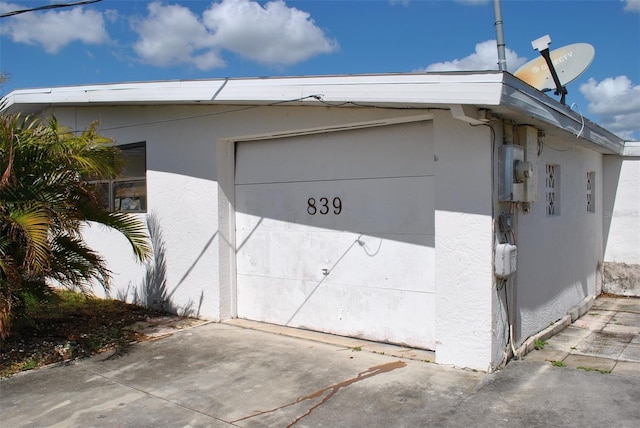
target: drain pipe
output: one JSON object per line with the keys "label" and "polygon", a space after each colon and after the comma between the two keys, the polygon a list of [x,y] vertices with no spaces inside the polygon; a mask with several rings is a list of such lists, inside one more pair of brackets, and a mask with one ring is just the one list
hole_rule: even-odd
{"label": "drain pipe", "polygon": [[500,0],[494,0],[494,12],[495,20],[496,34],[498,57],[498,65],[500,71],[507,71],[507,65],[506,58],[502,16],[501,8],[501,4]]}

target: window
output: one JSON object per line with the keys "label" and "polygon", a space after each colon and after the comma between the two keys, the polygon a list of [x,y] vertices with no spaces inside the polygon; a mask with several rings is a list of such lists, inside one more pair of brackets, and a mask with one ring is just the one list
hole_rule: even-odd
{"label": "window", "polygon": [[588,213],[595,213],[595,171],[590,171],[592,172],[587,172],[586,189],[586,207]]}
{"label": "window", "polygon": [[560,166],[555,164],[546,164],[546,210],[547,216],[551,217],[560,215]]}
{"label": "window", "polygon": [[147,208],[146,173],[146,143],[143,142],[119,146],[125,159],[125,166],[119,178],[114,180],[98,181],[91,183],[97,187],[99,196],[102,200],[103,206],[107,207],[110,211],[133,212],[146,212]]}

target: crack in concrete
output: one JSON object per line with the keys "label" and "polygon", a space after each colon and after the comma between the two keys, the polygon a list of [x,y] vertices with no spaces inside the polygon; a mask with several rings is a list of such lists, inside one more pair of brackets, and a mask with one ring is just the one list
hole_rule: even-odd
{"label": "crack in concrete", "polygon": [[308,400],[310,400],[324,396],[320,402],[310,408],[302,415],[286,426],[289,428],[295,425],[329,400],[342,389],[355,383],[377,375],[389,372],[393,370],[405,367],[406,363],[402,361],[397,361],[371,367],[360,373],[355,377],[332,385],[297,399],[296,401],[268,410],[259,412],[230,422],[234,424],[238,422],[280,410]]}
{"label": "crack in concrete", "polygon": [[116,379],[88,368],[84,367],[79,367],[80,369],[92,374],[109,382],[120,385],[138,392],[142,394],[165,402],[184,409],[190,411],[194,412],[209,418],[233,425],[233,423],[206,413],[173,400],[158,395],[146,390]]}

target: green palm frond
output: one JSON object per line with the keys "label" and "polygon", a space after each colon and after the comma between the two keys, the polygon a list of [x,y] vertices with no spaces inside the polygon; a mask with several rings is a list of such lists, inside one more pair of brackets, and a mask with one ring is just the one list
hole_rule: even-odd
{"label": "green palm frond", "polygon": [[109,285],[111,273],[107,267],[104,259],[96,252],[87,246],[81,238],[64,234],[52,237],[52,250],[51,267],[50,272],[47,277],[53,279],[63,286],[80,288],[85,294],[97,281],[105,290],[109,290]]}
{"label": "green palm frond", "polygon": [[119,149],[114,145],[111,139],[100,136],[97,131],[98,122],[93,122],[87,130],[83,131],[80,135],[76,135],[66,128],[60,126],[54,117],[48,122],[51,129],[51,143],[46,147],[52,156],[61,160],[69,169],[91,177],[95,179],[111,179],[116,177],[124,165],[124,160]]}
{"label": "green palm frond", "polygon": [[[5,281],[5,289],[9,281],[15,282],[20,280],[20,270],[16,264],[11,251],[13,241],[4,235],[0,235],[0,281]],[[0,286],[0,294],[6,294],[4,288]]]}
{"label": "green palm frond", "polygon": [[128,240],[136,257],[140,262],[144,262],[148,260],[152,254],[152,250],[149,241],[149,236],[147,230],[146,223],[134,215],[128,213],[116,212],[100,212],[96,211],[93,218],[88,219],[99,223],[103,225],[118,231]]}
{"label": "green palm frond", "polygon": [[[54,117],[47,121],[31,116],[0,114],[0,295],[8,302],[12,299],[17,301],[28,292],[29,287],[42,287],[47,277],[61,284],[80,287],[86,292],[97,282],[108,288],[110,273],[104,260],[83,242],[80,231],[86,221],[96,221],[121,232],[131,244],[135,256],[141,261],[147,260],[151,253],[145,224],[133,215],[121,213],[109,213],[101,207],[94,188],[86,181],[118,178],[124,162],[121,152],[110,139],[100,136],[97,132],[98,123],[94,122],[86,131],[78,133],[61,126]],[[8,333],[1,327],[7,325],[6,312],[0,327],[0,337]]]}
{"label": "green palm frond", "polygon": [[22,248],[15,250],[24,255],[20,263],[27,271],[38,274],[45,272],[49,267],[50,248],[48,236],[51,224],[49,214],[46,210],[39,207],[24,208],[20,207],[14,207],[3,219],[3,234],[13,242],[23,246]]}

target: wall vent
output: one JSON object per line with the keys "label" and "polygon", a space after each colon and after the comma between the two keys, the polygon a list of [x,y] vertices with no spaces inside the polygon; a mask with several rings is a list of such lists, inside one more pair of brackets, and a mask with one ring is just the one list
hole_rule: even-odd
{"label": "wall vent", "polygon": [[586,191],[586,203],[587,203],[586,207],[588,213],[596,213],[595,189],[595,171],[587,172]]}
{"label": "wall vent", "polygon": [[560,166],[556,164],[546,164],[546,211],[548,217],[560,216]]}

